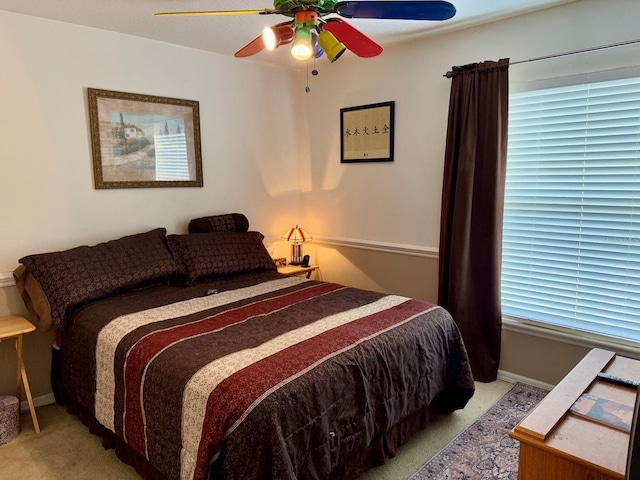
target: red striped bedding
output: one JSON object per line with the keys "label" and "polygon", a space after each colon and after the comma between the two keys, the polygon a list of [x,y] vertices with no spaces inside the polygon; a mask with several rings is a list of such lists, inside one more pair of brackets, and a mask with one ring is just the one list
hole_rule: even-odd
{"label": "red striped bedding", "polygon": [[[412,415],[437,403],[440,409],[448,412],[464,406],[473,393],[473,382],[461,337],[450,315],[441,308],[422,301],[271,273],[249,275],[188,288],[157,286],[123,294],[84,306],[74,315],[62,341],[62,395],[73,409],[93,418],[143,466],[137,469],[146,478],[201,480],[209,478],[262,479],[347,478],[359,474],[362,466],[349,463],[376,444],[397,444],[388,432]],[[218,293],[207,295],[214,287]]]}

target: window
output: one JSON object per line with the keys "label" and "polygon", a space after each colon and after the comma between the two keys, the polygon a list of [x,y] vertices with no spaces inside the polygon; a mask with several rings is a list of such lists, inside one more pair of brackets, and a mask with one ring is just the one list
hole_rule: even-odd
{"label": "window", "polygon": [[503,244],[502,289],[502,309],[503,315],[640,342],[640,78],[624,78],[528,91],[510,94],[509,130]]}

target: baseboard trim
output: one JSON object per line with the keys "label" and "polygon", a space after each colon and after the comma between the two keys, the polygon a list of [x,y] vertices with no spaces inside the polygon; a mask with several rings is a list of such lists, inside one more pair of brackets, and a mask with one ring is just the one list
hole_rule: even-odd
{"label": "baseboard trim", "polygon": [[[53,393],[49,393],[44,395],[33,398],[34,407],[39,407],[48,405],[56,403],[56,401]],[[20,406],[21,412],[29,412],[29,405],[27,400],[22,401]]]}
{"label": "baseboard trim", "polygon": [[554,385],[548,383],[542,382],[532,378],[527,377],[510,372],[502,370],[498,370],[498,379],[511,383],[515,383],[519,382],[550,390],[554,388]]}

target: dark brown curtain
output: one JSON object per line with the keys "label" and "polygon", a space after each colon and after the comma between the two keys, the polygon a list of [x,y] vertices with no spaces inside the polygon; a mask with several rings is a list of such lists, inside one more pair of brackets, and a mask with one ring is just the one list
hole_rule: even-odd
{"label": "dark brown curtain", "polygon": [[502,233],[507,140],[508,102],[508,58],[496,62],[487,62],[453,68],[444,169],[439,257],[439,303],[450,312],[461,330],[469,355],[474,377],[477,381],[488,382],[496,379],[500,356],[501,327],[500,288]]}

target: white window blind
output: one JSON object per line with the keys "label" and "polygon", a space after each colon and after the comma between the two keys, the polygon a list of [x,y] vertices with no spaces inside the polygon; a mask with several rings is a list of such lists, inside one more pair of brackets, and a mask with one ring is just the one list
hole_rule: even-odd
{"label": "white window blind", "polygon": [[188,160],[188,155],[186,141],[186,137],[183,132],[178,134],[171,134],[157,135],[154,137],[156,172],[156,180],[163,181],[169,181],[190,180]]}
{"label": "white window blind", "polygon": [[640,341],[640,77],[510,94],[508,152],[503,238],[502,309],[504,315],[636,341]]}

